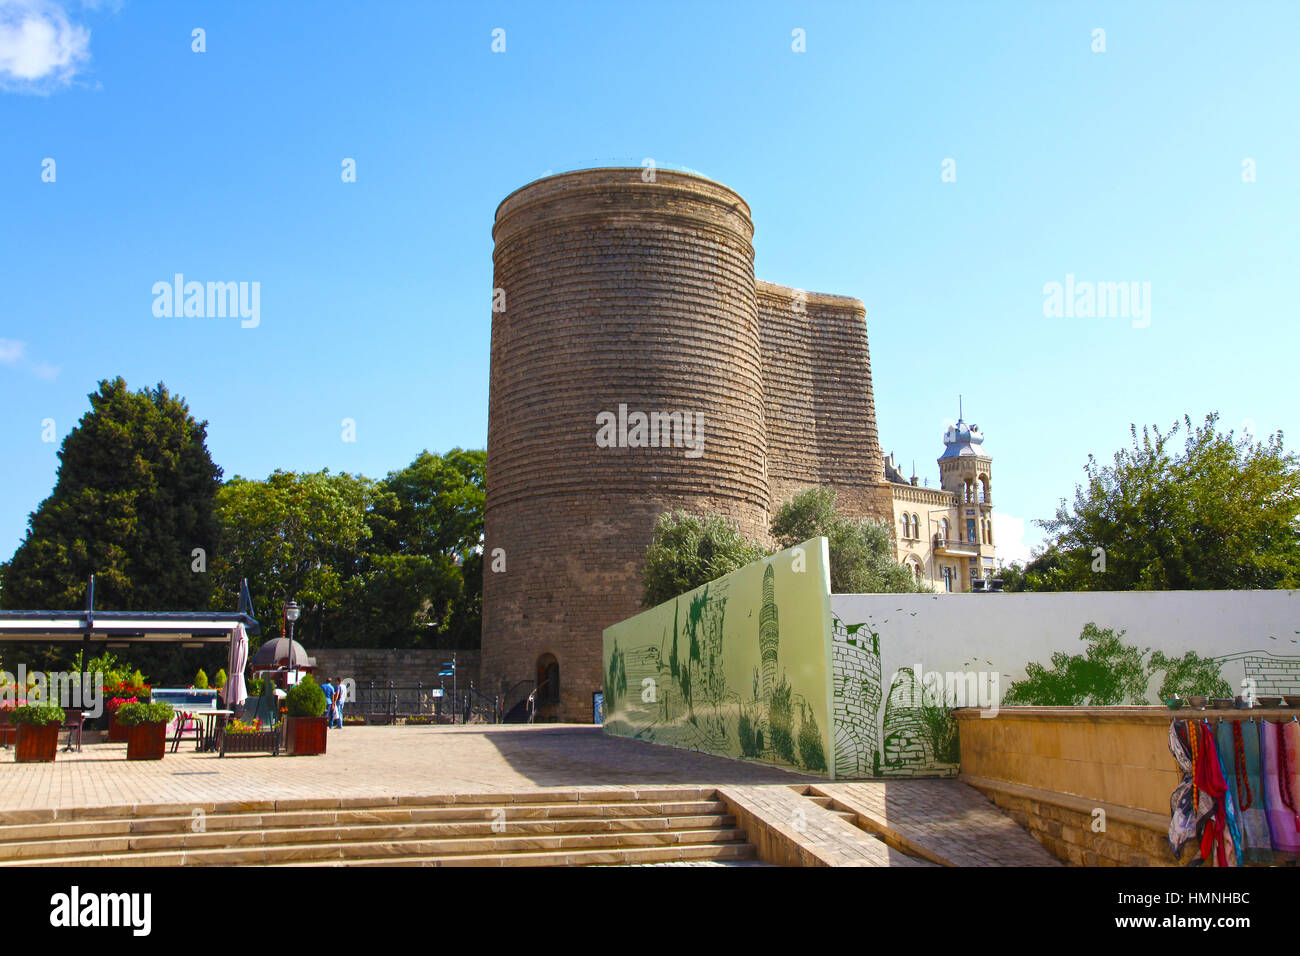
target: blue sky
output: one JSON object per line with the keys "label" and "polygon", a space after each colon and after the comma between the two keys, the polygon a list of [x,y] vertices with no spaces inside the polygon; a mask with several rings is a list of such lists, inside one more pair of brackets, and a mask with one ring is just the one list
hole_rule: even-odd
{"label": "blue sky", "polygon": [[[59,442],[82,415],[98,380],[121,374],[134,388],[163,381],[209,423],[209,449],[227,476],[328,468],[381,476],[427,449],[486,445],[493,210],[508,192],[553,170],[654,161],[707,174],[741,192],[753,209],[758,277],[865,301],[882,447],[935,483],[944,421],[955,418],[958,392],[992,452],[1002,551],[1016,553],[1017,521],[1048,517],[1079,480],[1089,452],[1107,458],[1127,440],[1130,421],[1161,423],[1218,409],[1226,426],[1295,434],[1300,185],[1295,95],[1300,88],[1300,4],[1090,3],[311,3],[0,0],[0,449],[0,557],[8,557],[55,478],[57,444],[42,442],[42,420],[53,418]],[[237,318],[156,318],[151,287],[179,272],[189,279],[260,281],[260,325],[244,329]],[[1075,282],[1149,282],[1149,325],[1124,317],[1044,316],[1045,284]],[[343,159],[356,159],[356,183],[341,182]],[[342,419],[356,420],[356,442],[342,441]],[[492,52],[493,29],[505,29],[506,52]],[[194,28],[205,30],[206,53],[192,52]],[[807,52],[792,51],[793,30],[804,30]],[[55,160],[55,182],[42,181],[44,159]]]}

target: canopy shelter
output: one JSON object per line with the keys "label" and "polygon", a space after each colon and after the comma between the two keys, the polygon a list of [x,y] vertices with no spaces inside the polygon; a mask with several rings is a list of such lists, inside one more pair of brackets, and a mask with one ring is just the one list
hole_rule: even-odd
{"label": "canopy shelter", "polygon": [[254,616],[246,580],[241,585],[238,611],[232,613],[186,612],[98,611],[94,609],[94,575],[88,581],[86,607],[84,611],[0,611],[0,645],[7,643],[81,643],[87,647],[93,644],[112,647],[136,644],[168,644],[189,647],[233,643],[239,624],[251,635],[260,635],[260,627]]}

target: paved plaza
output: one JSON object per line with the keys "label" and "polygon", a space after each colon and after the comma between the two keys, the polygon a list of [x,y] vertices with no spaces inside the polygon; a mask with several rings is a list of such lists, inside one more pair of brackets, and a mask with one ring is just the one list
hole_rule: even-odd
{"label": "paved plaza", "polygon": [[666,785],[795,784],[816,779],[774,768],[603,735],[599,727],[587,725],[471,725],[451,727],[351,727],[330,732],[327,754],[315,757],[198,754],[190,741],[160,761],[126,761],[126,744],[87,744],[81,753],[60,752],[54,764],[14,764],[13,749],[0,750],[0,811],[181,802],[204,804],[224,801],[480,793],[557,788]]}

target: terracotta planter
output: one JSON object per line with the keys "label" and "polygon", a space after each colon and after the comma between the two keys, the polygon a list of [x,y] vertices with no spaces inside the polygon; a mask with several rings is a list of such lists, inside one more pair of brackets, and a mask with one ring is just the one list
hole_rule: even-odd
{"label": "terracotta planter", "polygon": [[286,750],[291,755],[320,755],[326,753],[327,719],[324,715],[316,718],[298,717],[287,717],[287,735]]}
{"label": "terracotta planter", "polygon": [[16,737],[16,762],[54,762],[57,750],[58,736],[61,728],[58,723],[42,726],[28,724],[19,724]]}
{"label": "terracotta planter", "polygon": [[167,723],[143,723],[124,728],[127,745],[127,760],[161,760],[165,752]]}

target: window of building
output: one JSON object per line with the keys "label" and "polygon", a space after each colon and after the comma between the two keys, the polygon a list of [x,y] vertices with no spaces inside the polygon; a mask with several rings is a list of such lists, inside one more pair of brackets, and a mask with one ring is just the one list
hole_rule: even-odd
{"label": "window of building", "polygon": [[905,539],[911,538],[910,529],[910,518],[908,514],[904,513],[902,517],[903,531],[901,536]]}
{"label": "window of building", "polygon": [[912,516],[913,539],[920,539],[919,526],[919,519],[918,515],[914,513]]}

